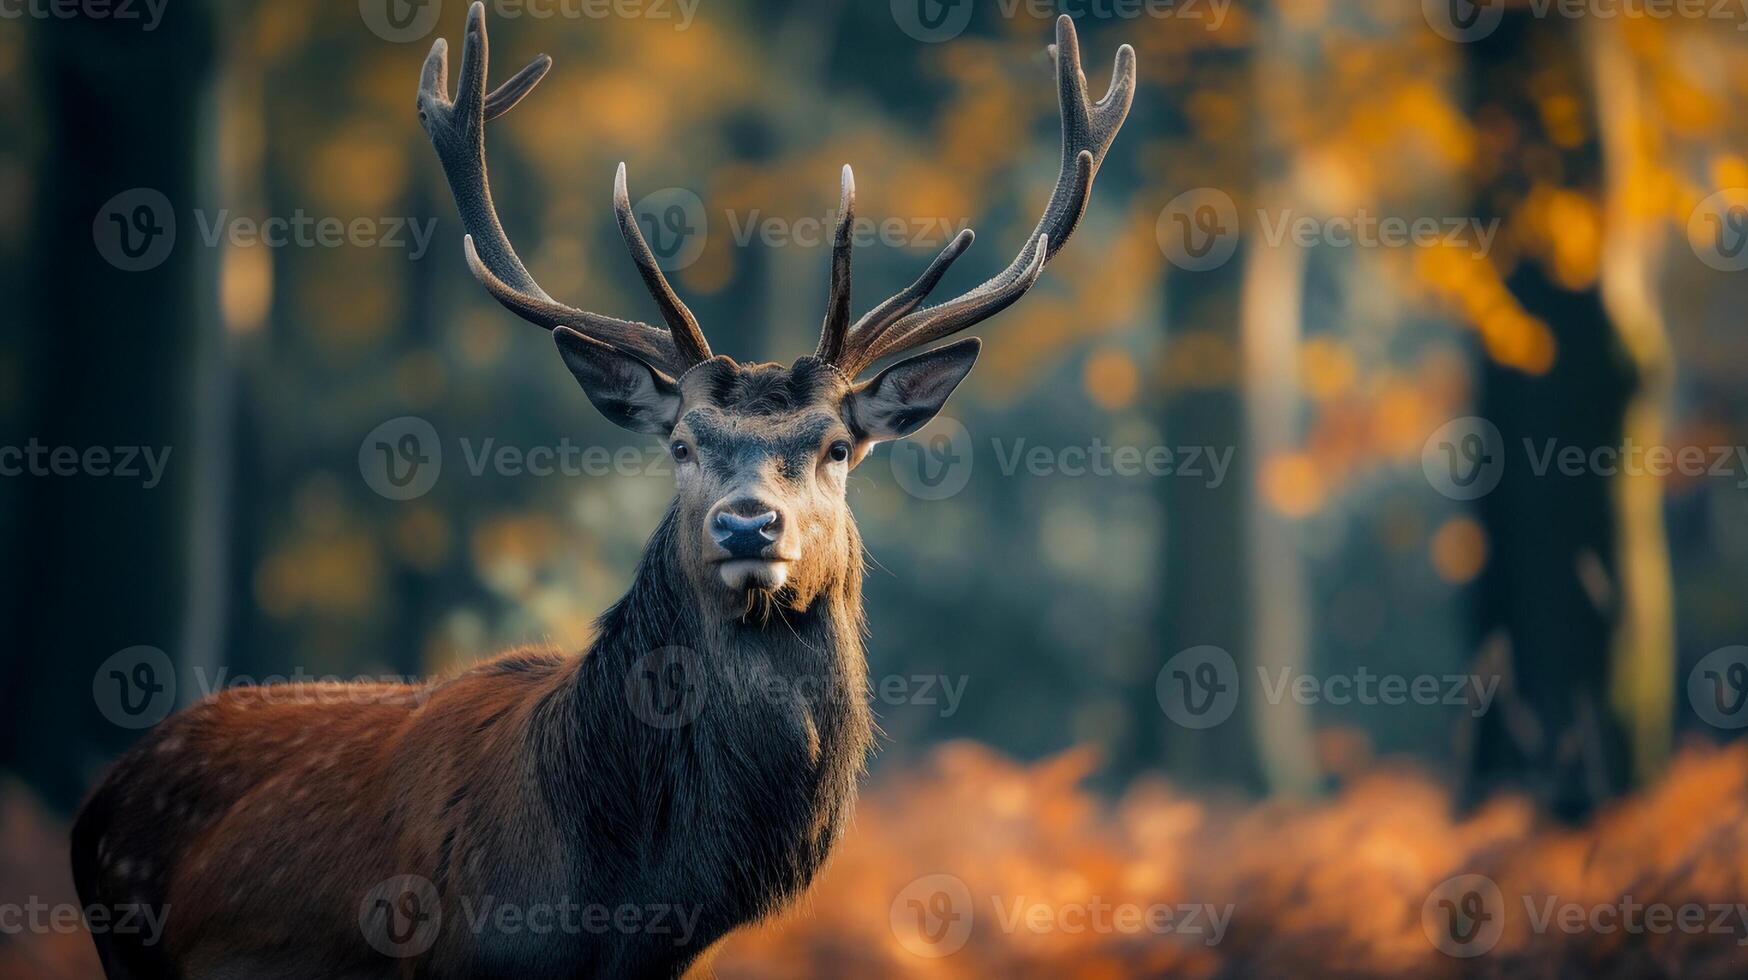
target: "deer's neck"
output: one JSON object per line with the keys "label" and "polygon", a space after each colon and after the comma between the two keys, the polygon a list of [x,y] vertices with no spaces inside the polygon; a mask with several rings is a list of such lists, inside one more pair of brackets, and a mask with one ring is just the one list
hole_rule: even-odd
{"label": "deer's neck", "polygon": [[860,581],[861,543],[849,526],[851,565],[802,612],[775,608],[765,617],[736,620],[696,593],[674,554],[674,513],[670,510],[650,542],[630,590],[599,622],[597,640],[582,659],[560,721],[561,751],[544,755],[562,764],[546,780],[575,827],[583,874],[644,879],[654,874],[669,894],[726,889],[748,915],[769,912],[806,885],[844,824],[870,748],[873,728],[867,702]]}

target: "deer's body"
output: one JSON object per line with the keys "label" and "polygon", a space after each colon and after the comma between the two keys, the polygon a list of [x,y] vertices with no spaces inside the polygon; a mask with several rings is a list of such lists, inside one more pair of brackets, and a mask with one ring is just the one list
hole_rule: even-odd
{"label": "deer's body", "polygon": [[1082,216],[1095,172],[1124,118],[1134,87],[1134,51],[1122,47],[1109,93],[1089,103],[1071,21],[1059,18],[1055,54],[1064,143],[1061,175],[1035,232],[1008,267],[978,287],[935,307],[922,304],[972,238],[963,231],[911,287],[849,322],[853,175],[844,167],[828,312],[817,351],[790,364],[742,364],[712,353],[695,319],[671,289],[632,216],[622,165],[614,187],[617,221],[667,329],[558,304],[532,280],[499,224],[486,179],[484,125],[525,97],[551,65],[543,56],[488,94],[483,4],[470,6],[458,90],[449,98],[446,44],[439,39],[425,63],[417,104],[468,229],[465,253],[476,278],[506,307],[547,330],[594,406],[620,426],[666,439],[675,462],[676,500],[651,540],[629,593],[600,619],[596,642],[580,657],[524,650],[431,685],[286,687],[222,693],[165,722],[122,760],[81,811],[72,835],[74,874],[86,908],[149,904],[166,922],[162,943],[104,931],[94,935],[110,977],[675,977],[726,931],[783,907],[813,879],[845,822],[872,738],[862,646],[861,544],[847,504],[847,476],[877,442],[909,436],[937,413],[977,358],[979,341],[964,340],[892,363],[866,382],[853,379],[879,361],[953,334],[1000,311],[1028,291]]}
{"label": "deer's body", "polygon": [[[523,649],[428,686],[324,685],[242,688],[219,694],[167,721],[137,746],[88,804],[74,837],[83,899],[104,906],[142,900],[168,910],[164,948],[110,948],[109,957],[145,977],[179,963],[183,976],[397,976],[407,966],[431,977],[670,977],[730,928],[779,908],[810,881],[844,823],[871,738],[865,698],[858,581],[835,582],[806,612],[776,611],[781,623],[720,622],[687,607],[692,593],[660,544],[674,529],[668,515],[630,591],[600,622],[600,639],[582,656]],[[359,919],[374,887],[404,874],[432,882],[443,926],[426,952],[420,936],[405,943],[403,961],[370,946]],[[671,725],[650,716],[650,694],[681,698]],[[498,915],[532,915],[527,926],[504,928]],[[636,914],[637,926],[623,930],[607,920]]]}

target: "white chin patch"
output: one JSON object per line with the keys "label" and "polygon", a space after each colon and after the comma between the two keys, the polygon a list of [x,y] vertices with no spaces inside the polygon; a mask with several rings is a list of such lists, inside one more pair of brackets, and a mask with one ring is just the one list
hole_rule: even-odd
{"label": "white chin patch", "polygon": [[755,590],[775,591],[785,583],[787,576],[787,568],[785,563],[753,559],[723,561],[718,567],[720,580],[731,590],[741,592]]}

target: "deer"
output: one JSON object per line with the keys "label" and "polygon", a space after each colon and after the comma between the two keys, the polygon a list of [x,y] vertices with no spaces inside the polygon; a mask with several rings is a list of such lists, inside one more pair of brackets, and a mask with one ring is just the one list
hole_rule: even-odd
{"label": "deer", "polygon": [[848,504],[846,478],[877,444],[909,436],[935,417],[978,358],[980,339],[928,346],[992,317],[1027,293],[1084,216],[1094,177],[1131,105],[1136,77],[1134,49],[1121,45],[1107,94],[1089,101],[1073,21],[1057,19],[1053,54],[1062,128],[1061,169],[1035,231],[1001,272],[948,301],[924,303],[974,237],[961,231],[911,285],[851,322],[852,170],[843,167],[824,319],[816,349],[785,366],[716,355],[643,239],[619,164],[612,197],[619,231],[666,327],[584,311],[551,299],[519,260],[496,213],[485,168],[485,124],[512,109],[552,67],[545,54],[488,92],[485,11],[477,1],[468,10],[456,92],[449,96],[447,42],[438,37],[423,64],[416,105],[462,218],[464,258],[473,276],[503,307],[547,332],[590,403],[613,424],[666,443],[677,489],[622,598],[601,614],[582,653],[526,646],[425,683],[295,683],[221,690],[167,718],[124,753],[82,806],[70,835],[74,878],[85,908],[155,907],[165,923],[156,942],[115,930],[91,930],[109,978],[677,977],[703,964],[725,934],[787,908],[807,889],[845,829],[877,733],[869,702],[861,581],[864,549]]}

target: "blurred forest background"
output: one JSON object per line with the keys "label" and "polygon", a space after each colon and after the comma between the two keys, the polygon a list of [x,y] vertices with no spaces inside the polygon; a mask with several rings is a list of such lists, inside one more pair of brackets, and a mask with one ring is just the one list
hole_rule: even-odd
{"label": "blurred forest background", "polygon": [[[1057,116],[1045,49],[1055,13],[1076,13],[1092,89],[1102,93],[1117,44],[1137,47],[1141,85],[1078,234],[1029,298],[984,327],[984,358],[949,407],[972,453],[964,490],[939,501],[906,492],[904,449],[883,448],[857,471],[851,498],[874,562],[868,585],[872,678],[946,677],[963,696],[879,700],[883,742],[864,816],[807,916],[734,941],[716,966],[724,976],[805,975],[873,953],[865,971],[1181,973],[1331,964],[1331,976],[1453,970],[1419,934],[1419,902],[1433,882],[1483,864],[1539,875],[1528,855],[1563,845],[1590,857],[1547,866],[1607,895],[1619,881],[1675,895],[1748,894],[1747,766],[1729,722],[1700,710],[1688,684],[1702,658],[1748,641],[1748,464],[1702,475],[1534,474],[1522,446],[1748,446],[1748,256],[1748,37],[1740,10],[1707,4],[1701,16],[1570,16],[1544,3],[1485,3],[1475,28],[1437,0],[1274,0],[1121,4],[649,1],[642,16],[489,16],[495,81],[544,51],[555,69],[487,138],[498,211],[533,274],[559,299],[606,313],[654,319],[610,218],[612,167],[628,162],[633,198],[703,202],[676,283],[722,353],[786,362],[813,347],[825,297],[829,228],[840,164],[856,166],[861,215],[977,229],[980,239],[942,290],[967,287],[1006,264],[1036,217],[1057,168]],[[529,640],[581,648],[672,495],[666,471],[543,476],[469,470],[466,446],[649,448],[594,412],[544,338],[496,306],[466,271],[453,204],[412,105],[420,64],[434,36],[461,37],[461,0],[430,0],[404,29],[377,4],[167,0],[153,28],[118,18],[27,16],[0,21],[1,446],[171,447],[163,478],[0,476],[0,739],[3,900],[64,889],[59,824],[135,732],[106,718],[93,676],[118,650],[155,646],[175,662],[183,702],[237,675],[427,675]],[[1218,952],[1172,944],[1024,947],[980,937],[959,957],[909,957],[888,927],[888,903],[910,877],[943,870],[1002,893],[1236,894],[1242,923]],[[1461,675],[1500,680],[1492,707],[1331,704],[1268,699],[1258,672]],[[1226,478],[1003,473],[1018,441],[1029,447],[1201,447],[1232,456]],[[1231,719],[1203,731],[1177,724],[1161,706],[1160,671],[1177,652],[1207,644],[1227,652],[1245,680]],[[374,491],[360,457],[376,427],[406,415],[431,423],[444,463],[430,491],[402,501]],[[1362,216],[1448,219],[1497,233],[1401,248],[1270,238],[1272,222]],[[1436,479],[1435,432],[1467,416],[1495,426],[1507,464],[1493,492],[1466,500]],[[402,246],[208,240],[215,223],[303,216],[407,225]],[[111,260],[102,230],[119,194],[158,191],[176,225],[169,253],[141,272]],[[1225,195],[1239,220],[1225,262],[1186,261],[1168,239],[1184,194]],[[948,235],[910,235],[857,251],[857,310],[907,284]],[[0,970],[89,976],[83,937],[0,936]],[[1366,892],[1417,911],[1356,923]],[[1740,949],[1690,974],[1742,975]],[[1684,878],[1726,852],[1721,878]],[[744,234],[767,219],[787,235]]]}

